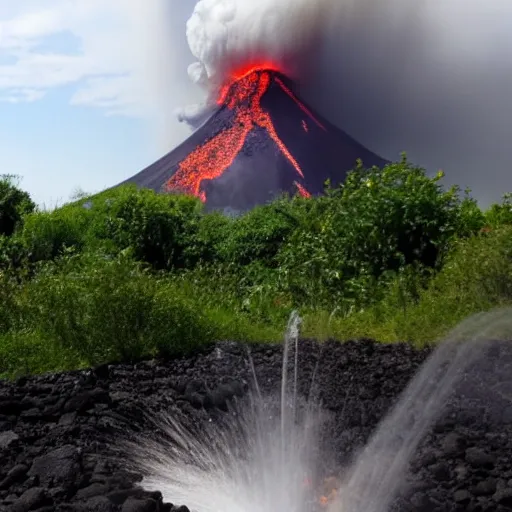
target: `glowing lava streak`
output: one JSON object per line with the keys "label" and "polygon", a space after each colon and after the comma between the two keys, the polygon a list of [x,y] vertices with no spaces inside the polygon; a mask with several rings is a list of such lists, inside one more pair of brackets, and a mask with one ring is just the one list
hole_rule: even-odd
{"label": "glowing lava streak", "polygon": [[[177,190],[197,196],[204,202],[206,198],[205,192],[201,190],[203,180],[212,180],[221,176],[226,169],[230,167],[244,146],[247,136],[254,128],[259,127],[265,129],[278,148],[294,168],[301,178],[305,177],[299,164],[279,137],[269,114],[262,109],[261,100],[271,84],[271,75],[269,70],[253,70],[241,77],[232,86],[224,88],[218,101],[234,112],[234,117],[231,127],[220,132],[205,143],[199,146],[180,163],[176,172],[165,185],[166,191]],[[303,197],[310,197],[310,193],[300,183],[294,182],[299,192]],[[290,90],[284,88],[284,84],[279,80],[279,84],[287,94],[292,94]],[[292,96],[301,108],[301,104]]]}
{"label": "glowing lava streak", "polygon": [[306,198],[310,198],[311,197],[311,193],[303,186],[298,182],[296,180],[294,183],[298,190],[300,194],[301,195]]}
{"label": "glowing lava streak", "polygon": [[281,79],[277,78],[276,77],[276,81],[285,93],[298,105],[300,109],[314,121],[322,130],[327,131],[323,124],[319,122],[309,109],[303,104],[299,100],[291,90],[285,85]]}

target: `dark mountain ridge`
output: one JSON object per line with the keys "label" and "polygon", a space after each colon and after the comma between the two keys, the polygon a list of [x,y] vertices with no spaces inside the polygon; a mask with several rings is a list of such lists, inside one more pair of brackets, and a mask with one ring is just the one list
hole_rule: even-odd
{"label": "dark mountain ridge", "polygon": [[180,145],[146,168],[123,183],[131,183],[160,192],[182,192],[194,194],[204,201],[207,209],[223,209],[246,210],[270,200],[284,192],[309,196],[323,193],[326,179],[336,186],[344,180],[347,172],[355,166],[357,158],[367,167],[375,165],[381,167],[387,162],[319,115],[298,98],[294,84],[285,76],[274,70],[256,69],[243,75],[222,91],[219,98],[219,107],[205,123]]}

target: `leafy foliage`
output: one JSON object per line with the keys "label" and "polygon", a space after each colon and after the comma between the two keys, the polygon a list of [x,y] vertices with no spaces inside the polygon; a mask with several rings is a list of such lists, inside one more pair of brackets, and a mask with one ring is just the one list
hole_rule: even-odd
{"label": "leafy foliage", "polygon": [[485,214],[485,219],[489,227],[494,228],[505,225],[512,225],[512,193],[504,194],[502,203],[492,205]]}
{"label": "leafy foliage", "polygon": [[[483,224],[483,217],[475,202],[468,198],[460,199],[456,187],[444,192],[439,183],[442,173],[430,179],[422,169],[410,166],[404,156],[401,162],[391,164],[382,169],[377,168],[365,169],[360,165],[348,175],[345,183],[337,189],[328,189],[326,196],[315,200],[306,222],[294,233],[280,254],[281,272],[287,272],[294,295],[308,295],[308,289],[314,293],[308,300],[318,302],[319,296],[323,303],[332,302],[332,297],[358,307],[378,298],[379,285],[387,280],[390,275],[412,265],[418,268],[438,268],[454,239],[474,234]],[[311,281],[318,285],[314,291],[310,289]]]}
{"label": "leafy foliage", "polygon": [[157,194],[149,190],[138,190],[134,187],[128,186],[115,191],[108,196],[101,195],[94,201],[91,211],[98,219],[93,226],[95,236],[109,241],[117,251],[121,251],[128,248],[132,248],[136,258],[149,263],[156,268],[183,268],[193,263],[201,254],[201,249],[196,246],[196,236],[201,216],[202,206],[198,199],[188,196]]}
{"label": "leafy foliage", "polygon": [[7,236],[11,236],[22,221],[23,216],[35,209],[35,204],[31,199],[28,193],[20,189],[15,176],[9,175],[0,176],[0,235]]}
{"label": "leafy foliage", "polygon": [[360,163],[337,189],[326,185],[326,195],[311,199],[283,197],[238,217],[205,212],[199,200],[190,196],[164,195],[126,185],[91,196],[76,194],[73,202],[52,211],[37,211],[28,195],[17,188],[10,177],[0,182],[0,376],[92,365],[99,362],[184,353],[219,339],[254,341],[278,340],[292,308],[298,308],[305,319],[304,334],[319,337],[348,337],[371,336],[381,340],[413,339],[423,342],[435,339],[469,313],[512,301],[512,194],[483,212],[467,191],[441,187],[442,171],[433,177],[409,163],[404,155],[401,161],[379,168],[365,169]]}
{"label": "leafy foliage", "polygon": [[69,249],[80,251],[84,249],[86,244],[87,230],[90,223],[86,209],[71,206],[66,206],[51,212],[46,211],[34,213],[25,218],[23,229],[20,234],[20,238],[26,248],[30,261],[35,262],[52,260],[65,253]]}

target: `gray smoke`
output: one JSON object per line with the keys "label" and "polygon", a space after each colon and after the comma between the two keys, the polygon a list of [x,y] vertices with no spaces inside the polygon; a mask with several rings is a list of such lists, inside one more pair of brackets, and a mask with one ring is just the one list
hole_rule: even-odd
{"label": "gray smoke", "polygon": [[[262,58],[279,64],[298,81],[305,99],[332,122],[384,157],[395,160],[404,149],[412,161],[434,172],[441,168],[447,172],[447,182],[471,187],[475,196],[484,204],[497,199],[505,192],[512,189],[511,157],[507,148],[512,136],[512,102],[508,100],[512,85],[512,3],[506,0],[263,0],[256,2],[241,0],[171,0],[170,17],[173,21],[173,50],[181,56],[179,69],[174,69],[170,76],[181,84],[187,72],[196,84],[203,86],[203,106],[179,110],[180,120],[203,120],[204,107],[209,108],[216,89],[234,67]],[[191,84],[180,98],[182,106],[191,101]],[[177,21],[182,21],[185,13],[189,16],[186,28],[185,24],[176,32]],[[185,29],[189,48],[184,45]]]}
{"label": "gray smoke", "polygon": [[512,190],[512,155],[508,148],[512,136],[512,58],[512,3],[502,0],[359,0],[353,4],[353,10],[334,23],[319,54],[316,70],[304,83],[305,95],[318,110],[363,143],[387,158],[396,159],[400,151],[406,150],[411,160],[434,172],[441,167],[447,172],[447,181],[471,187],[475,196],[484,204],[499,199],[504,192]]}

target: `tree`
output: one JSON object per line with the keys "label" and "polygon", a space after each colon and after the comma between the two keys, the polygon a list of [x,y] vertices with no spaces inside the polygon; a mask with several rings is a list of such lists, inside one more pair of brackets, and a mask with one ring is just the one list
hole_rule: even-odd
{"label": "tree", "polygon": [[28,193],[19,188],[19,178],[13,175],[0,175],[0,235],[11,236],[22,221],[23,216],[35,210],[35,204]]}

